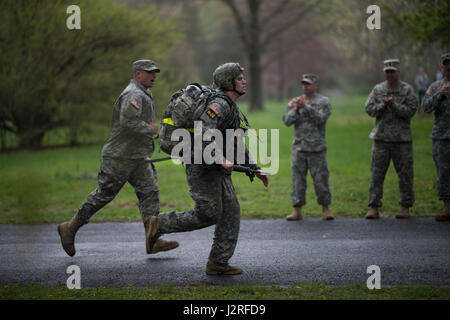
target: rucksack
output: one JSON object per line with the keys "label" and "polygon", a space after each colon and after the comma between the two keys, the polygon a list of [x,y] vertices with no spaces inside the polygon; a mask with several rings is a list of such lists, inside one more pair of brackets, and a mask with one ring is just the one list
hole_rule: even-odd
{"label": "rucksack", "polygon": [[216,91],[207,86],[202,86],[196,83],[192,83],[185,88],[179,90],[173,94],[166,109],[162,119],[159,134],[160,149],[167,154],[171,154],[172,150],[180,141],[171,141],[172,133],[179,128],[187,129],[189,132],[194,133],[194,121],[199,120],[209,103],[216,97],[220,97],[226,100],[230,103],[230,98],[224,94]]}

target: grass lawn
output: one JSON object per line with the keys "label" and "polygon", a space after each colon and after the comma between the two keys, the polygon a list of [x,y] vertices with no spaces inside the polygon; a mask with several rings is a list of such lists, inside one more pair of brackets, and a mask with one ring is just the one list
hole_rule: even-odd
{"label": "grass lawn", "polygon": [[[37,151],[17,151],[0,154],[0,223],[47,223],[68,220],[85,198],[97,185],[97,174],[100,166],[102,143],[74,148],[60,148]],[[69,290],[65,287],[47,288],[33,285],[0,287],[0,300],[11,299],[47,300],[60,299],[153,299],[157,300],[190,299],[206,300],[239,299],[251,300],[256,299],[286,300],[315,299],[450,299],[450,288],[422,287],[395,287],[372,291],[361,285],[351,285],[334,287],[314,282],[306,285],[299,285],[286,288],[249,286],[194,286],[179,288],[168,285],[145,288],[84,288],[80,290]],[[331,191],[333,195],[331,209],[338,216],[363,217],[367,209],[370,174],[371,141],[368,137],[375,121],[364,113],[365,96],[332,100],[332,113],[327,126],[328,155]],[[266,102],[266,111],[246,114],[255,129],[279,129],[280,162],[279,173],[270,177],[270,185],[267,189],[257,180],[251,184],[246,176],[238,173],[233,174],[234,185],[241,205],[242,218],[284,218],[291,210],[291,186],[290,162],[293,127],[285,127],[281,120],[287,103]],[[416,202],[411,212],[417,216],[432,216],[442,208],[436,194],[436,174],[431,152],[431,141],[429,137],[434,120],[430,116],[415,116],[411,122],[414,139],[415,182]],[[193,206],[188,190],[183,167],[167,161],[156,164],[160,190],[161,210],[185,210]],[[136,197],[131,186],[127,184],[115,199],[92,218],[92,222],[109,221],[133,221],[140,220]],[[397,177],[391,164],[385,183],[383,215],[393,215],[398,208],[397,200],[399,196]],[[308,176],[307,204],[304,208],[305,216],[321,216],[321,207],[316,203],[312,179]],[[98,141],[106,140],[109,132],[96,129]],[[59,137],[50,134],[46,141],[57,142]],[[163,152],[154,154],[154,158],[167,156]]]}
{"label": "grass lawn", "polygon": [[[100,166],[102,144],[71,148],[48,149],[39,151],[20,151],[0,153],[0,223],[26,223],[57,222],[69,219],[88,194],[97,187],[97,174]],[[370,174],[371,141],[368,137],[375,121],[364,113],[365,96],[332,100],[332,113],[327,125],[328,156],[332,197],[331,209],[338,216],[363,217],[367,209]],[[270,177],[270,186],[266,189],[258,179],[251,183],[245,175],[238,173],[233,174],[234,185],[241,205],[242,218],[282,218],[291,212],[291,190],[292,184],[290,170],[291,143],[293,138],[293,127],[287,127],[280,121],[287,103],[266,102],[266,111],[246,114],[255,129],[279,129],[280,165],[278,173]],[[435,167],[432,159],[430,134],[433,123],[432,116],[415,116],[412,120],[412,131],[414,139],[414,154],[416,202],[411,213],[416,216],[431,216],[440,211],[442,205],[437,196]],[[161,211],[185,210],[194,206],[189,194],[183,166],[167,161],[156,164],[160,189]],[[127,183],[117,197],[93,217],[91,221],[133,221],[140,220],[136,197],[131,186]],[[392,164],[385,180],[382,215],[393,215],[398,209],[399,190],[396,174]],[[308,174],[307,204],[304,208],[305,216],[321,216],[321,208],[316,202],[312,179]],[[98,133],[98,140],[106,140],[108,132]],[[167,156],[163,153],[155,152],[154,158]]]}
{"label": "grass lawn", "polygon": [[328,286],[315,282],[305,285],[299,285],[288,287],[273,286],[269,287],[255,286],[230,286],[224,287],[220,286],[176,287],[169,285],[145,288],[86,288],[70,290],[65,287],[50,288],[31,285],[25,287],[11,286],[0,287],[0,300],[120,300],[249,300],[400,300],[450,300],[450,288],[440,288],[425,286],[410,287],[402,286],[370,290],[362,285]]}

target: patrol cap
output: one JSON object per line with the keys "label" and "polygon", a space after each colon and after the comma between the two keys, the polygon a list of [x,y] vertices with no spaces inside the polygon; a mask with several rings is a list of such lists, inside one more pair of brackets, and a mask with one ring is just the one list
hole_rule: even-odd
{"label": "patrol cap", "polygon": [[134,62],[133,63],[133,72],[138,71],[136,70],[151,71],[156,71],[158,74],[160,71],[160,69],[156,66],[155,62],[151,60],[144,59],[142,60],[138,60]]}
{"label": "patrol cap", "polygon": [[304,83],[304,82],[307,83],[311,84],[315,83],[319,81],[319,77],[317,75],[313,74],[304,74],[303,73],[301,82]]}
{"label": "patrol cap", "polygon": [[389,59],[384,61],[384,71],[390,70],[394,70],[395,71],[399,69],[400,60],[396,59]]}
{"label": "patrol cap", "polygon": [[450,60],[450,53],[446,53],[441,56],[441,61],[443,65],[446,60]]}

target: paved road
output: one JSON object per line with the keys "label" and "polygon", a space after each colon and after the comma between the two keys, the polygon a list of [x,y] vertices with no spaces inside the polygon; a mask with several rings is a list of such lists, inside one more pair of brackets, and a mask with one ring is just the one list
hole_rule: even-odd
{"label": "paved road", "polygon": [[145,286],[169,283],[178,285],[214,284],[218,285],[249,284],[290,286],[315,280],[333,285],[356,283],[365,284],[368,277],[367,266],[378,265],[381,270],[381,285],[421,285],[450,286],[450,222],[438,223],[431,218],[416,218],[405,220],[386,218],[374,221],[359,219],[343,218],[328,222],[313,218],[301,221],[289,222],[282,220],[243,220],[237,249],[230,263],[244,268],[244,274],[237,276],[207,276],[204,271],[213,236],[213,227],[195,231],[168,235],[163,238],[178,240],[182,245],[173,251],[151,255],[145,254],[144,231],[142,223],[92,223],[82,228],[77,235],[77,253],[75,257],[68,257],[60,245],[55,224],[30,226],[0,225],[0,285],[33,283],[46,286],[65,285],[68,275],[66,270],[69,265],[78,265],[81,269],[81,287]]}

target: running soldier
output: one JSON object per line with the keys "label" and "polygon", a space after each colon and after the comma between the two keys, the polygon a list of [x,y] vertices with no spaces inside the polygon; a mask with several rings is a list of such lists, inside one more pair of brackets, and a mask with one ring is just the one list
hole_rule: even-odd
{"label": "running soldier", "polygon": [[[98,177],[98,186],[86,199],[79,208],[75,216],[70,221],[58,224],[58,230],[63,248],[69,256],[75,255],[75,235],[79,228],[88,223],[92,215],[113,200],[127,181],[134,187],[139,203],[139,208],[145,229],[148,230],[150,217],[159,215],[159,191],[156,171],[154,165],[148,162],[154,150],[153,135],[158,132],[158,126],[154,123],[155,115],[152,93],[147,89],[153,87],[157,73],[161,72],[152,60],[138,60],[133,63],[134,78],[121,94],[114,104],[111,125],[110,137],[104,146],[102,152],[103,159]],[[176,248],[179,244],[175,241],[165,241],[158,238],[153,248],[146,247],[147,253],[155,253]]]}
{"label": "running soldier", "polygon": [[[226,159],[222,152],[221,163],[212,165],[200,164],[186,164],[186,174],[191,196],[195,202],[195,206],[193,210],[182,212],[167,212],[151,218],[149,232],[147,238],[150,245],[160,234],[190,231],[216,225],[212,247],[206,267],[206,275],[234,275],[241,274],[243,270],[228,264],[229,260],[233,255],[237,243],[240,226],[240,208],[231,179],[231,172],[237,156],[235,152],[235,159]],[[218,90],[217,95],[208,105],[200,118],[202,125],[203,133],[209,129],[217,129],[222,133],[222,137],[226,136],[226,129],[240,130],[241,115],[236,102],[246,91],[246,81],[243,74],[243,68],[237,63],[227,63],[218,67],[213,74],[215,86]],[[269,181],[267,176],[256,174],[266,187]],[[244,165],[254,169],[260,169],[248,159]],[[244,152],[249,155],[246,147]],[[222,150],[226,149],[224,138],[224,146]]]}

